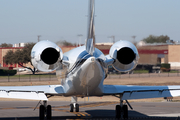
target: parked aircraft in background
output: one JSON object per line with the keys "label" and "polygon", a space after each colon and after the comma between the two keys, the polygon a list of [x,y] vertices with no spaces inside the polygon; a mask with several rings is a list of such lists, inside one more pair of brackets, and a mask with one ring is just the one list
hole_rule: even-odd
{"label": "parked aircraft in background", "polygon": [[[51,105],[47,105],[48,98],[52,96],[72,96],[72,104],[70,104],[70,111],[73,112],[74,110],[79,113],[79,105],[77,102],[77,97],[101,96],[110,95],[120,98],[120,104],[116,106],[116,118],[120,118],[123,113],[123,118],[128,118],[128,109],[127,104],[131,108],[132,108],[127,100],[131,99],[154,98],[161,97],[165,97],[180,96],[180,86],[142,86],[120,85],[103,85],[103,80],[107,77],[108,67],[110,64],[117,70],[121,72],[127,72],[133,70],[136,66],[138,62],[139,57],[138,52],[135,46],[129,41],[121,40],[112,45],[110,49],[109,55],[105,56],[100,50],[94,47],[95,42],[94,15],[94,0],[89,0],[89,12],[88,33],[87,37],[86,44],[83,46],[78,47],[68,52],[63,54],[62,50],[54,43],[47,40],[41,41],[35,44],[31,52],[31,56],[32,62],[35,68],[41,71],[49,72],[56,70],[57,75],[65,77],[61,80],[61,84],[57,85],[31,86],[0,86],[0,97],[5,98],[32,99],[30,100],[43,100],[43,105],[40,105],[39,114],[40,119],[44,119],[45,116],[47,119],[51,119]],[[127,105],[123,103],[123,101],[126,101]]]}

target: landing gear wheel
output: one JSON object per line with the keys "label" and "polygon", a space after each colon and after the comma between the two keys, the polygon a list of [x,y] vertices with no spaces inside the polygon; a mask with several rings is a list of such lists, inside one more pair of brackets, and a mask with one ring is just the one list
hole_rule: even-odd
{"label": "landing gear wheel", "polygon": [[127,105],[123,105],[123,109],[122,107],[124,113],[123,117],[124,119],[128,119],[128,106]]}
{"label": "landing gear wheel", "polygon": [[75,108],[76,112],[79,112],[79,104],[76,104]]}
{"label": "landing gear wheel", "polygon": [[39,112],[39,116],[40,120],[44,120],[45,114],[45,109],[44,105],[40,105]]}
{"label": "landing gear wheel", "polygon": [[73,112],[74,108],[73,104],[70,104],[70,112]]}
{"label": "landing gear wheel", "polygon": [[116,117],[117,119],[121,118],[121,106],[120,105],[116,105]]}
{"label": "landing gear wheel", "polygon": [[52,111],[51,113],[52,109],[51,111],[51,105],[48,105],[47,108],[47,116],[46,114],[47,120],[51,120],[52,116]]}

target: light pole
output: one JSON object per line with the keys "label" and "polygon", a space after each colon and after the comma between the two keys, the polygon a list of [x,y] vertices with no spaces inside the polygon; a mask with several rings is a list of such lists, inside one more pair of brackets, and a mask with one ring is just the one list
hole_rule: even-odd
{"label": "light pole", "polygon": [[[114,35],[107,38],[110,38],[110,42],[116,43],[115,42],[115,36]],[[112,39],[111,40],[111,38],[112,38]]]}
{"label": "light pole", "polygon": [[134,35],[132,36],[133,40],[133,43],[135,43],[135,40],[136,36]]}
{"label": "light pole", "polygon": [[41,35],[36,36],[38,37],[38,43],[40,40]]}
{"label": "light pole", "polygon": [[81,34],[76,35],[79,37],[79,45],[77,46],[81,46],[81,37],[84,35]]}

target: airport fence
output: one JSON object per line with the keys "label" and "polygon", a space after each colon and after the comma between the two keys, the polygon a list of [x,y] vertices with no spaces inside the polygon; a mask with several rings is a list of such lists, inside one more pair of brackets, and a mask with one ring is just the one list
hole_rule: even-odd
{"label": "airport fence", "polygon": [[48,74],[34,74],[36,75],[30,74],[17,74],[13,76],[7,75],[9,76],[0,76],[0,82],[28,82],[43,81],[53,81],[57,80],[57,78],[55,74],[50,74],[50,73]]}
{"label": "airport fence", "polygon": [[145,77],[143,78],[150,77],[178,77],[179,76],[180,78],[180,70],[173,70],[168,72],[154,73],[147,73],[149,72],[145,73],[139,72],[138,74],[138,72],[131,74],[121,74],[123,73],[115,74],[108,74],[108,77],[107,78],[111,79],[115,79],[120,78],[118,79],[127,78],[140,78]]}
{"label": "airport fence", "polygon": [[[48,73],[46,74],[34,74],[36,75],[30,74],[17,74],[13,76],[7,75],[9,76],[0,76],[0,82],[27,82],[44,81],[56,81],[58,80],[55,73]],[[112,74],[114,73],[108,74],[107,79],[115,79],[132,78],[140,78],[145,77],[143,78],[150,77],[177,77],[179,76],[180,78],[180,70],[176,70],[176,71],[165,72],[159,73],[148,73],[136,72],[132,74]]]}

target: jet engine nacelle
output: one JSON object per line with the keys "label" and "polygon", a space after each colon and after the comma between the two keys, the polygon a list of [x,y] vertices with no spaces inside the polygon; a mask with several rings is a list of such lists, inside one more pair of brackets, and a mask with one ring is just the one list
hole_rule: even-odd
{"label": "jet engine nacelle", "polygon": [[41,41],[35,44],[31,51],[31,59],[33,66],[37,69],[41,71],[48,72],[52,71],[58,68],[60,65],[63,58],[63,53],[60,47],[56,45],[56,44],[52,42],[47,40],[42,40],[44,41]]}
{"label": "jet engine nacelle", "polygon": [[112,45],[112,48],[111,46],[109,54],[111,58],[115,59],[115,61],[112,65],[115,69],[121,72],[127,72],[135,68],[138,62],[139,57],[138,52],[136,48],[131,42],[125,40],[121,40]]}

